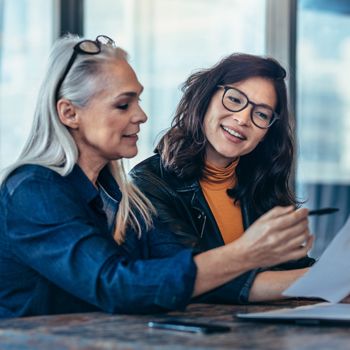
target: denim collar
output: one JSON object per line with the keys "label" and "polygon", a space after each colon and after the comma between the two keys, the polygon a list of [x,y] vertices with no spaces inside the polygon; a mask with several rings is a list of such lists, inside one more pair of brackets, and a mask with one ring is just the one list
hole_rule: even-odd
{"label": "denim collar", "polygon": [[[75,164],[73,170],[65,177],[74,187],[79,193],[84,200],[89,203],[99,196],[99,192],[88,178],[79,165]],[[110,172],[107,164],[101,171],[98,177],[99,182],[106,190],[109,194],[113,194],[114,199],[120,202],[122,195],[118,185],[114,178]]]}
{"label": "denim collar", "polygon": [[122,197],[122,194],[118,185],[115,179],[112,175],[109,169],[108,165],[101,170],[101,171],[98,177],[98,181],[103,187],[107,192],[110,195],[118,202],[120,202]]}

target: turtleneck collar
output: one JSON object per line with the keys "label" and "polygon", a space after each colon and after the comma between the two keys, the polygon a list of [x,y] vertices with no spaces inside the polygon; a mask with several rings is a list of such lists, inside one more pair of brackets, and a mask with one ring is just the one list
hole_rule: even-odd
{"label": "turtleneck collar", "polygon": [[203,176],[201,180],[201,183],[205,182],[207,186],[212,185],[217,188],[228,187],[233,187],[236,182],[236,176],[235,171],[237,166],[239,162],[239,158],[231,163],[226,167],[222,168],[206,162],[203,172]]}

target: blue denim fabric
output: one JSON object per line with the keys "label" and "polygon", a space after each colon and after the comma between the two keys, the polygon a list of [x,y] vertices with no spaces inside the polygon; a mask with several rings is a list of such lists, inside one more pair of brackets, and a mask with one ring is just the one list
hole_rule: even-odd
{"label": "blue denim fabric", "polygon": [[111,234],[112,220],[107,220],[107,216],[116,215],[121,196],[118,186],[106,168],[101,172],[98,181],[111,198],[102,200],[97,190],[77,165],[68,176],[63,177],[51,170],[37,165],[26,165],[16,170],[1,187],[0,200],[0,317],[15,317],[20,316],[94,311],[101,310],[112,313],[151,313],[165,310],[182,309],[189,303],[193,289],[196,272],[192,249],[185,249],[176,241],[171,233],[158,227],[143,234],[139,239],[133,231],[127,231],[125,244],[117,245]]}

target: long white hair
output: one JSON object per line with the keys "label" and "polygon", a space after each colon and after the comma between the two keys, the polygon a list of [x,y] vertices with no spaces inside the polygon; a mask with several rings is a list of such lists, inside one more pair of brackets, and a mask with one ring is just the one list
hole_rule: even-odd
{"label": "long white hair", "polygon": [[[52,49],[50,55],[47,70],[40,88],[30,133],[22,151],[17,160],[3,171],[0,177],[0,184],[4,182],[12,171],[25,164],[35,164],[49,168],[63,176],[69,175],[78,159],[78,149],[74,140],[66,127],[59,119],[56,107],[56,86],[64,71],[73,52],[73,47],[83,39],[74,35],[68,35],[57,40]],[[110,46],[102,45],[101,52],[95,55],[88,55],[78,54],[74,63],[61,86],[59,93],[59,98],[63,97],[70,100],[72,104],[81,108],[87,105],[89,101],[101,88],[101,83],[97,82],[103,64],[116,59],[127,59],[127,54],[124,50]],[[149,230],[152,225],[152,215],[155,209],[146,197],[128,179],[123,166],[122,160],[110,161],[109,167],[111,172],[118,184],[123,195],[116,219],[114,238],[119,243],[123,242],[127,227],[131,227],[141,236],[142,227]],[[141,219],[145,225],[140,224]]]}

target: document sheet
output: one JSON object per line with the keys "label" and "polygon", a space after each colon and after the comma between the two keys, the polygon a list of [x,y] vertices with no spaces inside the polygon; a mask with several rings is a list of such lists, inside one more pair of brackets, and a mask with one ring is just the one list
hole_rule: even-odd
{"label": "document sheet", "polygon": [[337,303],[350,294],[350,217],[326,249],[320,258],[310,269],[307,273],[296,281],[287,289],[283,293],[283,295],[293,297],[318,297],[333,303]]}
{"label": "document sheet", "polygon": [[339,304],[341,303],[334,304],[325,302],[312,305],[302,306],[290,309],[286,308],[270,311],[250,313],[240,313],[236,314],[236,317],[244,319],[263,320],[301,320],[338,321],[350,323],[350,304]]}

